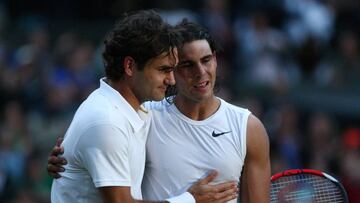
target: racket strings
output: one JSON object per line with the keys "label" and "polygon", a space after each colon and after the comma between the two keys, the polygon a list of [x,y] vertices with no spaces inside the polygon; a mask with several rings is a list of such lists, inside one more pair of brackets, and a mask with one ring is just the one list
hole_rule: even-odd
{"label": "racket strings", "polygon": [[296,174],[298,175],[286,176],[282,177],[277,180],[272,182],[271,187],[271,202],[317,202],[321,203],[332,202],[344,202],[343,194],[341,188],[331,181],[325,178],[319,176],[315,176],[310,174]]}

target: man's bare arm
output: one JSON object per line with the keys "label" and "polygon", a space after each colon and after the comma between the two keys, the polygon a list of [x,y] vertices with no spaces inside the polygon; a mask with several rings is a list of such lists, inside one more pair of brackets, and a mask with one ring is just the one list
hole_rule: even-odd
{"label": "man's bare arm", "polygon": [[[196,203],[225,203],[237,197],[237,192],[236,183],[232,182],[228,182],[215,185],[209,185],[208,183],[212,181],[217,175],[217,172],[212,172],[205,178],[200,180],[191,187],[188,191],[194,198],[196,201]],[[99,188],[101,194],[104,201],[108,203],[165,203],[169,201],[159,201],[137,200],[133,199],[130,191],[130,187],[113,186],[111,187],[103,187]]]}
{"label": "man's bare arm", "polygon": [[[195,183],[190,187],[188,191],[195,199],[197,203],[206,203],[210,202],[217,203],[227,202],[237,197],[238,190],[234,181],[213,185],[208,184],[217,176],[217,172],[212,171],[208,176],[202,179]],[[150,203],[154,201],[137,200],[133,199],[130,192],[130,187],[117,187],[103,187],[99,188],[103,198],[104,198],[104,202],[125,202],[123,203],[131,202],[131,203],[135,202]],[[65,158],[60,156],[64,153],[64,148],[60,146],[63,139],[59,138],[56,143],[49,156],[48,161],[47,170],[49,175],[54,178],[61,178],[61,175],[58,173],[64,171],[63,164],[64,166],[67,162]],[[160,202],[168,202],[166,201],[157,201]]]}
{"label": "man's bare arm", "polygon": [[269,202],[270,198],[270,177],[271,173],[269,151],[269,141],[268,136],[264,127],[260,120],[254,116],[250,115],[247,127],[247,152],[244,165],[243,172],[241,179],[241,202],[260,203],[265,203]]}

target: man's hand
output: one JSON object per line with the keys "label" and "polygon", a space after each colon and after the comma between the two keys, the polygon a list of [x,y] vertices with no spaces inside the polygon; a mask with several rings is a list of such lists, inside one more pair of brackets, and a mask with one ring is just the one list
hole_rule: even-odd
{"label": "man's hand", "polygon": [[233,199],[237,198],[238,191],[237,182],[233,181],[226,182],[214,185],[210,185],[209,183],[213,180],[214,180],[217,175],[217,171],[212,171],[208,176],[203,179],[200,180],[192,185],[188,190],[188,192],[192,194],[194,197],[197,203],[206,203],[213,202],[220,203],[227,202]]}
{"label": "man's hand", "polygon": [[50,176],[57,179],[58,178],[59,178],[62,176],[58,173],[60,172],[64,172],[65,170],[62,166],[67,164],[67,163],[66,159],[58,155],[62,155],[64,152],[64,148],[60,146],[63,140],[63,138],[58,138],[56,142],[56,144],[52,150],[48,158],[48,160],[47,171]]}

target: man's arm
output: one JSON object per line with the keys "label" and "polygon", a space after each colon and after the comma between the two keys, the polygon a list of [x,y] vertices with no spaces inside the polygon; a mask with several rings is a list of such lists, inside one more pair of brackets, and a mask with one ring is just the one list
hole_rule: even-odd
{"label": "man's arm", "polygon": [[[219,184],[213,185],[208,184],[217,176],[217,172],[213,171],[206,177],[193,184],[188,191],[193,197],[197,203],[206,203],[210,202],[217,203],[227,202],[237,197],[237,193],[238,191],[235,182],[227,182]],[[151,203],[154,201],[146,201],[136,200],[131,197],[130,187],[120,186],[111,186],[109,187],[99,187],[99,190],[105,202],[114,203],[118,202],[127,203],[127,202],[134,203],[140,202],[145,203]],[[47,169],[49,176],[56,178],[61,178],[60,172],[62,172],[65,170],[62,166],[68,164],[65,158],[61,156],[64,152],[64,148],[61,146],[62,138],[58,138],[56,144],[49,155]],[[168,201],[158,201],[159,203],[164,202],[170,202]]]}
{"label": "man's arm", "polygon": [[101,194],[104,202],[115,203],[169,203],[179,203],[194,202],[194,200],[198,203],[210,203],[208,202],[217,203],[225,203],[237,197],[237,192],[236,183],[230,182],[214,185],[207,184],[212,181],[217,176],[217,172],[213,171],[208,176],[194,184],[188,191],[193,197],[189,201],[189,197],[186,202],[181,200],[172,201],[157,201],[137,200],[133,199],[130,191],[130,187],[103,187],[99,188]]}
{"label": "man's arm", "polygon": [[241,178],[241,202],[265,203],[269,202],[270,198],[270,177],[271,173],[269,153],[269,141],[268,136],[264,127],[260,120],[254,116],[250,114],[247,126],[247,152],[244,165],[243,172]]}

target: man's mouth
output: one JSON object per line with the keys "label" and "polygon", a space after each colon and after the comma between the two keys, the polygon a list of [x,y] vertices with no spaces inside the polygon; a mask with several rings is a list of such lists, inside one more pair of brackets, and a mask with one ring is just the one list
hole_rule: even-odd
{"label": "man's mouth", "polygon": [[202,88],[206,87],[209,83],[209,81],[204,81],[206,82],[204,82],[199,83],[193,86],[196,88]]}

